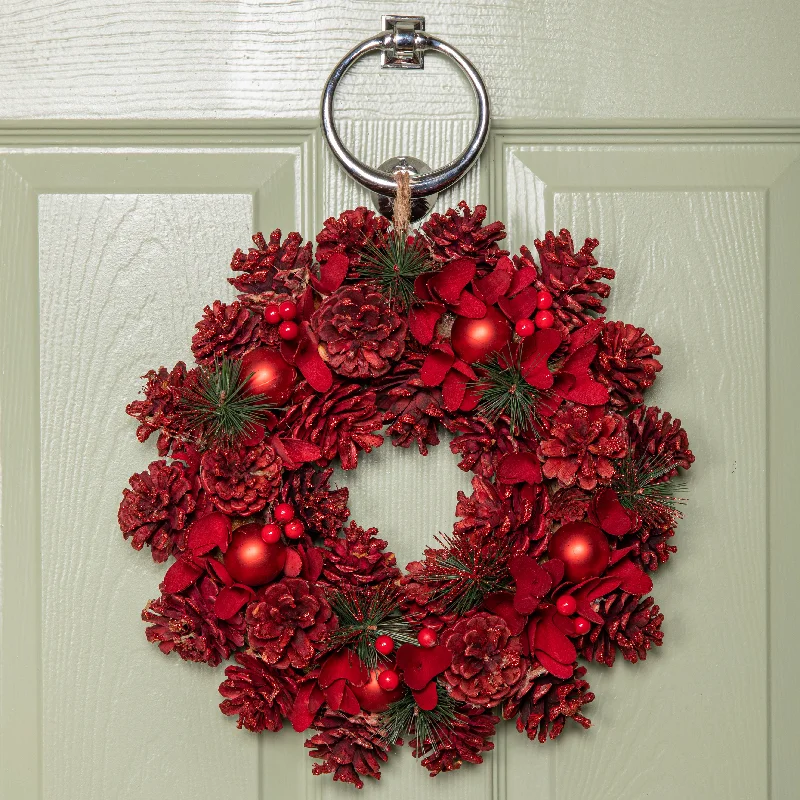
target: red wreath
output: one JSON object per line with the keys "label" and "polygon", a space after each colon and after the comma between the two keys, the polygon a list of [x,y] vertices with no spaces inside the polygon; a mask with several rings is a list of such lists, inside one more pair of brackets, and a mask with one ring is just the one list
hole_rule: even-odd
{"label": "red wreath", "polygon": [[[577,656],[611,667],[617,654],[634,663],[662,642],[660,609],[649,596],[652,573],[677,550],[671,542],[681,512],[676,476],[694,461],[682,423],[642,400],[660,370],[659,349],[643,329],[603,318],[613,270],[598,266],[593,238],[576,251],[568,230],[535,242],[539,260],[525,247],[513,258],[497,244],[506,236],[502,222],[484,224],[486,209],[462,203],[406,236],[363,207],[327,220],[314,249],[297,234],[254,237],[255,247],[232,257],[238,300],[206,307],[191,343],[197,365],[148,372],[143,398],[128,405],[140,442],[157,433],[158,460],[130,479],[119,510],[119,526],[137,551],[148,545],[155,562],[169,562],[160,593],[143,611],[147,638],[164,652],[215,666],[233,657],[220,687],[222,711],[250,731],[279,730],[287,718],[296,730],[315,730],[308,742],[315,772],[362,787],[362,776],[378,777],[392,747],[406,739],[431,775],[481,761],[496,728],[495,709],[532,740],[558,737],[569,718],[588,729],[583,707],[594,699]],[[454,529],[402,572],[378,532],[348,521],[348,490],[329,486],[334,461],[347,470],[385,440],[426,453],[445,428],[462,469],[473,473],[471,496],[459,492]]]}

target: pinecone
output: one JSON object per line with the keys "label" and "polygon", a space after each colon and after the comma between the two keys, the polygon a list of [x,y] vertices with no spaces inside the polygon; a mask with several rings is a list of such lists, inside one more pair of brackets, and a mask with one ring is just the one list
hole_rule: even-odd
{"label": "pinecone", "polygon": [[322,759],[322,764],[314,764],[312,771],[314,775],[333,774],[333,780],[349,783],[360,790],[364,784],[359,776],[368,776],[380,780],[380,763],[387,761],[390,746],[383,736],[379,718],[375,715],[361,713],[355,716],[346,716],[336,712],[326,711],[316,718],[313,726],[318,732],[304,743],[313,759]]}
{"label": "pinecone", "polygon": [[470,617],[459,619],[454,625],[443,632],[441,642],[453,655],[452,665],[445,670],[443,677],[450,686],[450,694],[457,700],[486,708],[494,707],[512,694],[525,676],[529,666],[527,659],[522,655],[522,642],[518,636],[511,636],[507,623],[501,617],[485,612],[479,612]]}
{"label": "pinecone", "polygon": [[312,535],[317,534],[325,537],[334,536],[344,525],[350,514],[347,506],[349,494],[347,487],[330,489],[329,482],[333,472],[332,468],[321,470],[312,466],[307,466],[288,474],[281,487],[280,499],[294,507],[307,532]]}
{"label": "pinecone", "polygon": [[291,233],[281,243],[281,230],[275,229],[267,243],[262,233],[255,234],[252,238],[256,248],[250,248],[246,254],[238,248],[232,258],[231,269],[242,274],[227,280],[242,294],[238,297],[246,304],[258,308],[271,301],[277,295],[297,296],[308,282],[312,258],[312,246],[310,242],[302,246],[302,237],[296,232]]}
{"label": "pinecone", "polygon": [[643,570],[656,571],[660,565],[667,563],[671,554],[677,553],[677,547],[669,542],[676,532],[670,528],[664,530],[656,528],[652,529],[642,528],[638,531],[623,538],[619,546],[624,547],[634,544],[635,549],[631,557]]}
{"label": "pinecone", "polygon": [[244,620],[241,612],[226,620],[219,619],[213,611],[219,590],[217,585],[210,577],[206,577],[180,594],[162,594],[160,598],[148,602],[142,613],[142,619],[150,624],[146,631],[147,641],[156,642],[163,653],[168,654],[174,650],[183,660],[206,663],[213,667],[229,657],[232,651],[242,647],[244,643]]}
{"label": "pinecone", "polygon": [[321,395],[311,391],[304,385],[298,389],[295,396],[303,399],[296,402],[288,411],[281,424],[293,437],[316,444],[320,449],[325,463],[339,455],[343,469],[347,470],[356,468],[359,451],[369,452],[383,442],[382,436],[377,432],[382,427],[374,392],[356,384],[337,381],[327,393]]}
{"label": "pinecone", "polygon": [[630,595],[621,591],[615,591],[593,602],[595,609],[605,620],[600,624],[593,624],[591,630],[576,643],[577,649],[587,660],[613,666],[617,648],[622,654],[624,659],[632,663],[646,659],[647,651],[653,646],[661,646],[663,639],[663,633],[660,629],[664,618],[652,597],[641,598],[636,595]]}
{"label": "pinecone", "polygon": [[635,461],[644,456],[656,456],[667,457],[674,462],[675,467],[662,476],[664,482],[678,473],[678,466],[687,470],[696,459],[689,448],[688,437],[679,419],[673,419],[667,411],[662,414],[658,407],[642,407],[635,408],[627,418],[627,429],[630,440],[631,452]]}
{"label": "pinecone", "polygon": [[643,328],[620,322],[612,322],[604,324],[599,340],[599,350],[596,358],[597,380],[608,388],[611,405],[622,408],[640,404],[643,399],[643,391],[651,386],[662,367],[661,363],[654,357],[660,354],[661,350]]}
{"label": "pinecone", "polygon": [[335,253],[344,253],[349,259],[352,273],[352,266],[359,263],[362,251],[368,242],[378,246],[384,242],[389,228],[389,221],[384,217],[378,215],[362,206],[355,209],[343,212],[338,218],[331,217],[326,220],[322,231],[316,236],[317,246],[315,257],[318,264],[323,264]]}
{"label": "pinecone", "polygon": [[285,577],[260,590],[255,600],[248,605],[246,614],[247,634],[250,646],[269,664],[282,669],[289,666],[301,669],[307,667],[320,649],[325,638],[337,626],[337,621],[326,599],[323,587],[300,578]]}
{"label": "pinecone", "polygon": [[123,489],[123,498],[118,511],[118,522],[125,539],[132,537],[131,543],[134,549],[141,550],[146,543],[150,546],[153,560],[162,563],[172,554],[183,551],[186,546],[187,516],[196,508],[196,491],[184,465],[180,462],[168,463],[162,460],[150,463],[147,471],[135,474],[128,480],[132,489]]}
{"label": "pinecone", "polygon": [[506,497],[501,494],[501,487],[487,479],[474,476],[472,480],[472,494],[468,497],[460,490],[457,495],[456,517],[461,518],[454,524],[454,532],[461,535],[467,535],[476,543],[492,538],[504,539],[512,529],[511,509]]}
{"label": "pinecone", "polygon": [[220,694],[226,698],[219,706],[224,715],[239,717],[237,726],[258,733],[264,730],[277,731],[283,727],[283,718],[290,715],[297,692],[297,674],[290,668],[279,670],[269,666],[261,659],[249,653],[237,652],[234,657],[240,666],[230,665],[225,668],[226,679],[219,687]]}
{"label": "pinecone", "polygon": [[367,286],[345,286],[328,297],[312,316],[311,325],[319,339],[321,355],[333,371],[348,378],[372,378],[385,374],[391,367],[391,362],[400,358],[404,351],[407,323],[394,311],[381,293]]}
{"label": "pinecone", "polygon": [[393,553],[384,551],[389,543],[375,536],[379,531],[375,528],[363,529],[353,521],[344,531],[344,538],[335,535],[326,537],[325,544],[328,549],[323,552],[324,564],[322,577],[335,586],[366,586],[396,580],[401,574],[396,565],[396,559]]}
{"label": "pinecone", "polygon": [[399,584],[403,589],[400,601],[403,614],[407,621],[415,626],[422,626],[431,628],[436,631],[440,631],[446,626],[452,625],[458,617],[457,613],[447,611],[447,605],[437,596],[437,587],[424,579],[427,573],[425,561],[415,561],[408,564],[405,572],[399,580]]}
{"label": "pinecone", "polygon": [[217,447],[204,452],[201,462],[201,482],[215,507],[226,514],[236,516],[249,516],[262,510],[277,497],[281,482],[282,462],[271,446],[263,442],[258,446],[234,448]]}
{"label": "pinecone", "polygon": [[136,433],[139,442],[145,442],[153,432],[160,431],[157,446],[159,456],[165,456],[184,431],[184,424],[177,410],[182,394],[182,390],[189,378],[195,371],[187,372],[184,362],[179,362],[170,370],[162,366],[157,371],[151,370],[143,377],[148,381],[143,389],[146,399],[134,401],[127,405],[126,412],[140,423]]}
{"label": "pinecone", "polygon": [[451,440],[450,447],[451,451],[462,456],[459,468],[465,471],[472,471],[475,475],[485,478],[493,478],[497,462],[502,455],[519,450],[519,442],[511,436],[507,417],[500,417],[494,424],[481,416],[470,415],[468,416],[459,416],[449,428],[458,434]]}
{"label": "pinecone", "polygon": [[520,732],[525,732],[530,740],[537,739],[544,744],[548,736],[553,740],[561,733],[568,718],[572,719],[587,730],[591,724],[590,720],[580,713],[581,708],[594,700],[594,694],[589,691],[589,683],[582,679],[586,673],[586,667],[575,668],[573,677],[568,679],[559,679],[546,672],[536,675],[539,669],[533,670],[534,675],[526,685],[525,692],[508,699],[503,707],[503,718],[508,720],[518,715],[516,726]]}
{"label": "pinecone", "polygon": [[543,473],[548,479],[557,478],[561,485],[569,487],[576,483],[583,489],[592,490],[599,484],[607,485],[615,473],[613,460],[626,456],[628,441],[624,419],[615,413],[601,415],[602,411],[591,411],[581,405],[560,410],[551,426],[550,437],[540,443],[538,452],[543,464]]}
{"label": "pinecone", "polygon": [[198,364],[210,364],[222,357],[239,360],[250,350],[260,344],[261,328],[260,317],[237,301],[227,305],[218,300],[213,302],[213,307],[205,306],[203,319],[196,324],[197,332],[192,339],[192,351]]}
{"label": "pinecone", "polygon": [[[441,727],[439,733],[440,740],[432,753],[421,761],[422,766],[429,770],[431,778],[442,772],[459,769],[463,762],[478,764],[482,763],[483,759],[480,753],[494,749],[494,743],[489,741],[494,734],[498,718],[487,710],[464,705],[459,708],[455,717],[447,727]],[[416,758],[432,749],[431,743],[425,743],[421,749],[416,739],[412,739],[411,744]]]}
{"label": "pinecone", "polygon": [[559,526],[572,522],[584,520],[588,513],[592,497],[576,486],[566,488],[559,489],[553,494],[551,505],[548,512],[548,518]]}
{"label": "pinecone", "polygon": [[493,267],[502,256],[508,255],[508,251],[500,249],[497,242],[506,238],[506,232],[502,222],[497,221],[484,226],[487,210],[485,205],[477,205],[473,213],[465,201],[458,203],[458,210],[450,209],[444,214],[433,213],[421,228],[432,242],[432,253],[435,260],[441,263],[464,257],[476,260],[481,273]]}

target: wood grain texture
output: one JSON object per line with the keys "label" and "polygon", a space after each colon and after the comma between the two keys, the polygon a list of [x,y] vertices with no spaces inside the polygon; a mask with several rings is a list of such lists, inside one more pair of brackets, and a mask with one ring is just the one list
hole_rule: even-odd
{"label": "wood grain texture", "polygon": [[[485,77],[496,117],[649,119],[791,118],[800,115],[800,55],[794,34],[800,21],[800,6],[793,0],[774,0],[766,5],[743,0],[706,0],[701,9],[691,0],[651,3],[538,0],[464,0],[456,6],[446,2],[398,0],[389,6],[375,0],[219,0],[162,2],[158,0],[4,0],[0,42],[0,113],[6,118],[235,118],[316,117],[322,86],[335,63],[360,40],[377,32],[382,13],[423,13],[429,27],[472,58]],[[357,119],[469,115],[469,93],[452,65],[430,57],[424,72],[412,75],[378,71],[375,59],[356,67],[341,90],[341,114]]]}

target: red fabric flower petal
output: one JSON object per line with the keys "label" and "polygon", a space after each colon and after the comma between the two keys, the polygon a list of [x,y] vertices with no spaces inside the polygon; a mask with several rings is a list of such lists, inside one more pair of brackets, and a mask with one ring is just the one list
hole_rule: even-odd
{"label": "red fabric flower petal", "polygon": [[314,680],[310,679],[299,688],[292,711],[290,719],[294,730],[301,732],[309,728],[312,724],[317,712],[325,700],[324,695]]}
{"label": "red fabric flower petal", "polygon": [[449,304],[457,304],[463,291],[474,276],[476,271],[476,264],[472,259],[462,258],[448,263],[441,271],[433,275],[428,281],[428,287],[433,291],[445,302]]}
{"label": "red fabric flower petal", "polygon": [[504,592],[499,592],[491,594],[484,598],[483,604],[485,608],[494,614],[504,619],[509,628],[511,635],[516,636],[522,633],[527,621],[527,615],[521,614],[514,607],[515,597],[512,593]]}
{"label": "red fabric flower petal", "polygon": [[428,711],[435,709],[438,704],[438,691],[436,681],[431,681],[425,688],[419,691],[412,691],[413,696],[418,706],[422,709]]}
{"label": "red fabric flower petal", "polygon": [[323,688],[327,688],[338,680],[344,680],[352,686],[363,686],[367,681],[369,676],[365,667],[356,654],[348,650],[344,649],[329,656],[325,661],[320,672],[318,683]]}
{"label": "red fabric flower petal", "polygon": [[162,583],[162,592],[169,594],[174,594],[182,591],[194,583],[204,572],[202,565],[187,557],[182,556],[177,559],[169,568],[165,574]]}
{"label": "red fabric flower petal", "polygon": [[443,346],[431,349],[427,355],[420,371],[420,377],[424,385],[429,386],[437,386],[441,385],[445,378],[455,359],[455,355],[449,345],[443,345]]}
{"label": "red fabric flower petal", "polygon": [[224,586],[220,590],[214,605],[214,612],[217,617],[224,620],[230,619],[244,607],[255,594],[251,588],[240,584],[236,584],[232,586]]}
{"label": "red fabric flower petal", "polygon": [[409,315],[409,329],[411,333],[418,342],[423,345],[428,345],[432,342],[436,326],[438,322],[445,310],[445,306],[438,303],[428,302],[421,306],[412,308]]}
{"label": "red fabric flower petal", "polygon": [[542,476],[540,462],[533,453],[508,453],[499,460],[496,470],[496,478],[499,483],[508,484],[524,483],[537,484],[542,482]]}
{"label": "red fabric flower petal", "polygon": [[497,262],[493,271],[485,277],[474,281],[473,285],[479,297],[488,305],[493,305],[509,290],[514,272],[513,262],[507,256],[503,256]]}
{"label": "red fabric flower petal", "polygon": [[644,595],[652,591],[653,585],[652,579],[638,566],[634,562],[629,559],[624,559],[612,567],[607,571],[607,575],[620,578],[622,581],[620,588],[629,594]]}
{"label": "red fabric flower petal", "polygon": [[310,282],[321,294],[330,294],[339,288],[347,274],[350,265],[349,258],[343,253],[333,253],[320,268],[320,277],[310,276]]}
{"label": "red fabric flower petal", "polygon": [[602,491],[595,499],[595,512],[601,527],[606,533],[615,536],[622,536],[630,532],[632,525],[632,521],[626,509],[621,505],[618,494],[613,489],[609,488]]}
{"label": "red fabric flower petal", "polygon": [[213,512],[201,518],[194,520],[188,529],[188,548],[197,556],[206,555],[218,546],[224,553],[227,549],[232,529],[231,519],[221,512]]}
{"label": "red fabric flower petal", "polygon": [[408,687],[415,691],[420,691],[439,674],[449,667],[452,661],[452,655],[446,647],[439,645],[429,648],[423,648],[410,644],[402,644],[397,653],[397,665],[403,672],[403,679]]}
{"label": "red fabric flower petal", "polygon": [[516,587],[516,592],[514,596],[514,608],[518,613],[527,615],[534,612],[542,599],[552,587],[551,577],[545,569],[529,556],[519,555],[512,558],[509,562],[509,568]]}
{"label": "red fabric flower petal", "polygon": [[[576,351],[567,359],[560,372],[559,377],[562,382],[556,381],[556,390],[566,399],[587,406],[600,406],[608,402],[609,398],[608,389],[602,384],[595,380],[590,371],[589,366],[597,353],[597,345],[591,344]],[[562,376],[571,376],[572,381],[564,380]]]}

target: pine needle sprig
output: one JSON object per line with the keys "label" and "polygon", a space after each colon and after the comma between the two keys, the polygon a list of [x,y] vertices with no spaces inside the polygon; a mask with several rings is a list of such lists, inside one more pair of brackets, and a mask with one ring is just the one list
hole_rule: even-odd
{"label": "pine needle sprig", "polygon": [[686,498],[679,495],[688,489],[683,482],[665,479],[676,467],[674,460],[668,453],[662,453],[656,456],[646,454],[636,459],[630,454],[620,461],[617,467],[617,473],[612,482],[612,487],[617,493],[622,506],[638,515],[646,524],[674,528],[683,515],[679,506],[686,504]]}
{"label": "pine needle sprig", "polygon": [[460,716],[456,702],[441,684],[437,682],[438,703],[433,710],[425,710],[418,706],[411,692],[407,692],[404,696],[390,705],[380,718],[385,740],[390,743],[394,743],[410,734],[416,741],[415,753],[418,757],[431,750],[436,752],[446,740],[446,731],[451,730]]}
{"label": "pine needle sprig", "polygon": [[250,376],[241,377],[241,362],[223,357],[209,366],[200,367],[196,381],[189,385],[181,397],[180,411],[187,424],[197,435],[224,446],[229,446],[251,433],[254,427],[266,419],[274,407],[267,404],[262,394],[244,394],[244,388]]}
{"label": "pine needle sprig", "polygon": [[375,648],[375,640],[382,635],[390,636],[396,643],[416,643],[416,638],[408,624],[399,613],[399,592],[393,584],[383,584],[372,590],[356,589],[352,587],[330,590],[328,600],[338,619],[338,628],[329,635],[327,644],[330,650],[336,650],[346,646],[354,650],[362,662],[370,669],[376,667],[379,658],[384,658]]}
{"label": "pine needle sprig", "polygon": [[416,239],[409,242],[408,238],[393,231],[387,237],[385,244],[378,246],[371,242],[366,243],[357,268],[362,277],[377,288],[389,301],[402,309],[409,309],[414,299],[414,283],[419,276],[435,270],[435,265],[427,249],[421,240]]}

